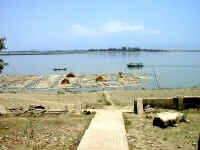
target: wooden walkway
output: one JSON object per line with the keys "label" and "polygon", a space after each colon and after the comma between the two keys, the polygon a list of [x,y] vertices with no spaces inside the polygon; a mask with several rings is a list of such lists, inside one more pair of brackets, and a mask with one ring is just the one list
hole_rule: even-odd
{"label": "wooden walkway", "polygon": [[123,117],[122,116],[122,110],[112,109],[105,109],[103,110],[96,110],[96,114],[92,121],[89,127],[86,131],[78,147],[78,150],[128,150],[128,144],[126,134]]}

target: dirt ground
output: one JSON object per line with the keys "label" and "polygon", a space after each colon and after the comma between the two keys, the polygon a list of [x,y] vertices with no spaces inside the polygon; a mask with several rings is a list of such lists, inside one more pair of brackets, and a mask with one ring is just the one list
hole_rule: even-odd
{"label": "dirt ground", "polygon": [[124,90],[118,91],[108,91],[109,96],[110,94],[110,99],[112,100],[114,104],[121,106],[132,106],[133,104],[133,100],[136,98],[171,98],[177,96],[200,96],[200,89],[198,88],[188,88],[186,89],[169,89],[151,90]]}
{"label": "dirt ground", "polygon": [[30,105],[42,105],[46,107],[51,110],[54,109],[58,110],[62,110],[66,107],[70,110],[74,109],[80,111],[80,107],[82,106],[89,105],[96,108],[101,108],[105,105],[105,101],[102,97],[102,92],[96,93],[90,93],[74,94],[70,93],[60,94],[55,93],[39,92],[30,93],[32,92],[27,92],[25,93],[0,93],[0,105],[5,106],[5,107],[10,109],[11,108],[22,107],[26,108]]}
{"label": "dirt ground", "polygon": [[88,126],[91,119],[93,115],[69,114],[64,114],[62,115],[58,115],[54,116],[50,115],[43,115],[38,117],[28,116],[30,117],[25,116],[21,117],[0,117],[0,149],[17,150],[35,150],[48,149],[61,150],[65,149],[70,150],[74,150],[76,149],[85,130]]}
{"label": "dirt ground", "polygon": [[[71,114],[74,111],[79,112],[82,108],[107,108],[111,104],[119,108],[132,107],[134,98],[141,97],[157,97],[164,98],[173,97],[178,95],[187,96],[200,96],[200,89],[196,88],[192,88],[188,89],[173,89],[151,90],[125,90],[107,91],[105,96],[104,92],[78,93],[74,93],[66,92],[62,93],[56,92],[30,92],[4,93],[0,93],[0,111],[5,112],[12,108],[22,107],[26,108],[32,105],[42,105],[46,107],[50,110],[63,110],[67,107],[71,112],[69,114],[58,116],[43,116],[35,118],[33,117],[0,117],[0,146],[7,147],[10,149],[23,149],[21,145],[25,145],[24,149],[32,148],[37,149],[73,149],[74,142],[69,142],[81,136],[85,127],[91,118],[86,116]],[[125,115],[126,123],[128,124],[127,128],[130,147],[136,149],[185,149],[194,149],[196,145],[195,144],[198,135],[200,131],[200,112],[188,112],[188,118],[191,123],[181,123],[175,128],[161,129],[157,127],[152,127],[152,119],[141,118],[131,113],[126,113]]]}
{"label": "dirt ground", "polygon": [[144,116],[139,116],[133,113],[124,113],[125,124],[126,126],[127,134],[130,150],[162,150],[174,150],[178,149],[185,150],[196,150],[197,148],[197,143],[200,131],[200,111],[194,110],[196,111],[192,110],[187,112],[187,119],[189,119],[189,122],[183,122],[179,123],[176,127],[170,127],[163,129],[152,125],[153,119],[147,119],[144,114]]}
{"label": "dirt ground", "polygon": [[1,73],[0,78],[0,87],[3,88],[21,88],[25,87],[25,86],[30,84],[31,82],[39,80],[41,78],[40,76],[26,75],[2,75]]}
{"label": "dirt ground", "polygon": [[[50,109],[59,109],[63,110],[66,106],[71,110],[72,109],[80,109],[80,107],[87,105],[91,106],[93,108],[102,108],[108,104],[104,97],[103,92],[81,93],[74,94],[69,92],[65,93],[47,92],[21,92],[17,93],[0,93],[0,105],[4,106],[7,108],[13,108],[22,106],[23,107],[27,107],[30,105],[43,105],[49,108]],[[182,95],[183,96],[200,96],[200,89],[196,88],[192,89],[188,89],[173,89],[151,90],[132,90],[128,91],[124,90],[118,91],[107,91],[107,93],[111,102],[120,107],[129,106],[133,106],[133,102],[134,98],[140,97],[157,98],[157,97],[162,98],[169,98]]]}

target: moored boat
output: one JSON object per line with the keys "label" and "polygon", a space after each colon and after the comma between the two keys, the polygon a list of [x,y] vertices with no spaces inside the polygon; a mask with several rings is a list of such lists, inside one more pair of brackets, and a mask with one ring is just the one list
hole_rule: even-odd
{"label": "moored boat", "polygon": [[57,71],[66,71],[68,69],[66,68],[55,68],[52,70]]}
{"label": "moored boat", "polygon": [[128,66],[126,67],[131,68],[141,68],[145,66],[141,63],[130,63],[126,65]]}

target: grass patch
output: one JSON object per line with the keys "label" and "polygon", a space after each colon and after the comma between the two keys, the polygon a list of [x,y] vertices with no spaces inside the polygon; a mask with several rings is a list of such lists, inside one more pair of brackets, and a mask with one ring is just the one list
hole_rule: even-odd
{"label": "grass patch", "polygon": [[58,95],[62,94],[66,94],[65,93],[64,91],[59,91],[58,89],[57,93]]}

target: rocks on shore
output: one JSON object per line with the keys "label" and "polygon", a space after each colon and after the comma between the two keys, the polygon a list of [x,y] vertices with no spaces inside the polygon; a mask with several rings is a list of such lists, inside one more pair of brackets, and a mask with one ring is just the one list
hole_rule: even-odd
{"label": "rocks on shore", "polygon": [[66,77],[70,77],[73,78],[77,76],[72,72],[69,72],[66,76]]}
{"label": "rocks on shore", "polygon": [[61,82],[61,84],[70,84],[70,82],[68,78],[64,78]]}
{"label": "rocks on shore", "polygon": [[24,107],[20,106],[18,107],[9,108],[8,111],[11,113],[17,114],[21,114],[25,112],[26,111]]}
{"label": "rocks on shore", "polygon": [[118,72],[119,78],[123,78],[123,72],[119,72],[119,74]]}
{"label": "rocks on shore", "polygon": [[83,109],[82,114],[89,115],[93,113],[89,110],[84,110]]}
{"label": "rocks on shore", "polygon": [[[27,108],[22,106],[18,106],[10,108],[4,110],[4,114],[12,114],[19,115],[27,113],[43,113],[47,111],[47,108],[45,106],[39,105],[31,105]],[[2,112],[1,114],[3,114]]]}
{"label": "rocks on shore", "polygon": [[156,111],[157,110],[152,107],[150,106],[152,105],[147,105],[145,106],[144,107],[144,112],[147,113],[155,113]]}
{"label": "rocks on shore", "polygon": [[99,76],[97,77],[96,78],[96,82],[101,82],[105,81],[105,80],[103,76]]}
{"label": "rocks on shore", "polygon": [[162,128],[165,128],[169,126],[174,126],[178,123],[182,121],[184,121],[184,117],[183,113],[177,112],[161,112],[163,113],[158,113],[155,117],[153,121],[153,125],[158,126]]}
{"label": "rocks on shore", "polygon": [[28,112],[37,112],[42,113],[47,111],[46,107],[41,105],[30,105],[28,109]]}

